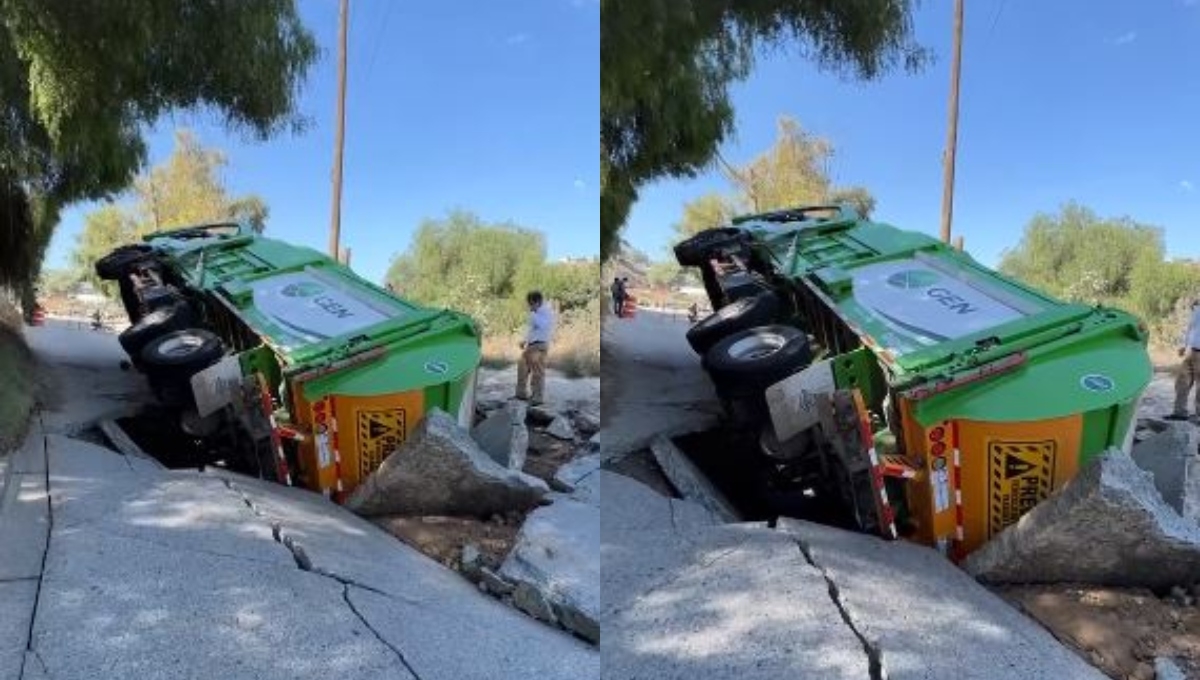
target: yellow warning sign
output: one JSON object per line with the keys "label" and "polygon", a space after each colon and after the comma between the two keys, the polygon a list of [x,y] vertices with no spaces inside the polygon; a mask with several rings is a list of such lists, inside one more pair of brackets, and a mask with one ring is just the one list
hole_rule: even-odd
{"label": "yellow warning sign", "polygon": [[1051,491],[1056,452],[1056,442],[1052,440],[1040,441],[991,441],[988,446],[989,474],[989,535],[995,535],[1014,522],[1039,502],[1047,497]]}
{"label": "yellow warning sign", "polygon": [[389,409],[385,410],[358,410],[358,429],[360,478],[364,478],[380,465],[382,459],[406,439],[406,414],[404,409]]}

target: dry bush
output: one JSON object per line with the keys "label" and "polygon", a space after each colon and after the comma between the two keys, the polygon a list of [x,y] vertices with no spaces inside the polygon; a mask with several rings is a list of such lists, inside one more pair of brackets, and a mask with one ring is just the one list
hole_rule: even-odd
{"label": "dry bush", "polygon": [[[566,316],[560,322],[551,345],[547,359],[549,368],[559,370],[569,377],[599,376],[600,367],[600,323],[599,302],[586,309]],[[483,364],[493,369],[514,365],[520,358],[521,352],[519,344],[522,338],[521,332],[504,335],[488,335],[483,339]]]}

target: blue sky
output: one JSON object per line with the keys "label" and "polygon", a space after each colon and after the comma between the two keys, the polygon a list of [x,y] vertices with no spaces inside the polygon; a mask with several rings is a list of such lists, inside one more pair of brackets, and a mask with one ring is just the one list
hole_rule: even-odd
{"label": "blue sky", "polygon": [[[352,248],[354,270],[378,281],[395,253],[404,251],[421,219],[442,217],[452,208],[470,209],[486,221],[512,221],[544,232],[550,258],[598,254],[599,2],[590,0],[351,0],[341,243]],[[148,134],[152,164],[170,154],[175,127],[191,127],[205,144],[226,150],[230,163],[224,176],[232,194],[258,193],[271,207],[267,234],[326,250],[330,218],[336,82],[337,0],[299,0],[303,20],[316,35],[324,54],[310,72],[299,109],[312,123],[303,136],[285,135],[264,144],[222,131],[213,117],[183,114],[162,121]],[[52,243],[46,267],[63,267],[91,204],[68,209]]]}
{"label": "blue sky", "polygon": [[[964,236],[967,250],[985,264],[994,265],[1005,248],[1014,246],[1031,217],[1074,199],[1105,216],[1125,215],[1163,228],[1169,256],[1200,257],[1200,244],[1194,224],[1200,209],[1200,0],[1158,0],[1152,3],[1067,1],[1035,3],[1012,0],[967,0],[966,9],[953,234]],[[923,2],[914,21],[919,42],[933,49],[937,60],[918,76],[897,72],[871,83],[847,81],[817,71],[793,52],[762,59],[754,76],[734,89],[739,131],[721,150],[730,162],[745,162],[772,144],[778,115],[793,115],[805,129],[830,139],[837,149],[832,168],[836,183],[868,186],[877,199],[876,219],[906,228],[938,235],[949,82],[952,2]],[[726,190],[727,183],[715,172],[694,180],[661,182],[644,190],[630,217],[625,238],[656,259],[665,258],[673,223],[679,219],[682,203],[709,190]]]}

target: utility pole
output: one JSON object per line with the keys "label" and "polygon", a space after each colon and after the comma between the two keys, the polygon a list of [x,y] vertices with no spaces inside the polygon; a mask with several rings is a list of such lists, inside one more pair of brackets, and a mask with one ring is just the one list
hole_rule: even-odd
{"label": "utility pole", "polygon": [[963,26],[963,0],[955,0],[955,10],[952,66],[949,105],[949,120],[944,161],[944,179],[941,224],[941,240],[947,244],[951,243],[951,224],[952,220],[956,146],[958,119],[958,108],[961,64],[961,45]]}
{"label": "utility pole", "polygon": [[339,16],[339,44],[338,89],[336,132],[333,174],[333,187],[332,210],[329,241],[329,253],[336,261],[340,257],[340,215],[343,163],[347,47],[348,19],[348,0],[341,0]]}

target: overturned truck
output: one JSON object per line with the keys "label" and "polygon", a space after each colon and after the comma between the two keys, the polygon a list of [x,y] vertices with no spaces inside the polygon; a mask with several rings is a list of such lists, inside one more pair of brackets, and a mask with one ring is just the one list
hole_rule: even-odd
{"label": "overturned truck", "polygon": [[857,528],[892,538],[903,537],[933,546],[952,559],[961,559],[1018,519],[1110,446],[1130,449],[1136,403],[1151,377],[1146,330],[1136,318],[1118,310],[1061,302],[985,267],[929,236],[865,220],[845,206],[813,206],[738,217],[729,226],[705,231],[674,246],[679,265],[698,268],[715,312],[689,329],[688,341],[701,358],[733,427],[753,440],[755,453],[746,459],[773,489],[790,489],[840,505]]}
{"label": "overturned truck", "polygon": [[120,344],[184,432],[201,446],[205,462],[224,461],[247,471],[288,484],[300,485],[340,501],[403,441],[431,408],[444,410],[469,427],[473,414],[476,375],[480,359],[480,333],[474,321],[461,313],[418,306],[364,280],[322,253],[258,235],[245,223],[201,225],[148,235],[142,243],[120,247],[95,263],[98,277],[116,282],[131,325],[119,335]]}

